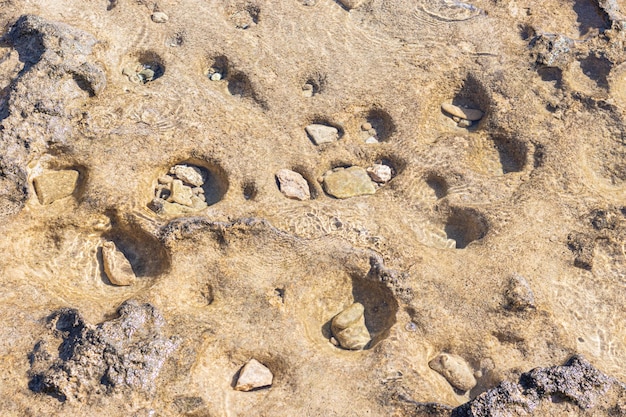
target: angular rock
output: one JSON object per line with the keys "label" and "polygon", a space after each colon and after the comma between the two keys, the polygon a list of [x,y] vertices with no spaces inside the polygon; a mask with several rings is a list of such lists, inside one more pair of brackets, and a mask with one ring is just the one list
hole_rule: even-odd
{"label": "angular rock", "polygon": [[367,167],[367,171],[369,175],[372,180],[378,183],[386,183],[392,179],[392,170],[390,166],[382,164],[375,164],[371,167]]}
{"label": "angular rock", "polygon": [[339,168],[326,172],[323,177],[323,186],[326,193],[337,198],[343,199],[357,196],[374,194],[376,191],[376,186],[371,180],[366,170],[360,167],[353,166],[348,168]]}
{"label": "angular rock", "polygon": [[339,139],[339,133],[337,128],[330,126],[319,124],[312,124],[305,127],[306,131],[316,146],[317,145],[334,142]]}
{"label": "angular rock", "polygon": [[170,174],[174,175],[185,183],[198,187],[202,186],[205,180],[201,170],[196,167],[185,165],[176,165],[170,169]]}
{"label": "angular rock", "polygon": [[112,284],[118,286],[128,286],[133,284],[137,279],[130,263],[126,257],[116,246],[114,242],[109,241],[104,243],[103,244],[102,249],[103,265],[105,273]]}
{"label": "angular rock", "polygon": [[33,184],[40,203],[43,205],[50,204],[55,201],[72,195],[76,187],[79,176],[79,172],[74,170],[65,170],[61,171],[49,171],[33,179]]}
{"label": "angular rock", "polygon": [[310,199],[310,191],[308,183],[301,174],[287,169],[282,169],[276,173],[276,178],[279,184],[279,189],[286,197],[303,201]]}
{"label": "angular rock", "polygon": [[368,330],[365,325],[364,306],[359,303],[354,303],[334,317],[331,323],[331,332],[342,348],[352,350],[361,350],[370,342],[371,338]]}
{"label": "angular rock", "polygon": [[525,278],[516,274],[510,278],[505,294],[506,303],[505,307],[512,311],[522,311],[535,308],[535,302],[534,295],[528,283]]}
{"label": "angular rock", "polygon": [[467,120],[471,121],[475,121],[479,120],[484,116],[484,112],[478,109],[463,108],[449,103],[442,103],[441,107],[444,112],[456,117]]}
{"label": "angular rock", "polygon": [[464,359],[457,355],[445,353],[441,353],[429,362],[430,368],[438,372],[454,387],[462,391],[467,391],[473,388],[476,384],[476,380],[470,367]]}
{"label": "angular rock", "polygon": [[246,392],[258,388],[271,386],[273,381],[273,375],[269,369],[255,359],[248,361],[241,370],[235,388],[235,390]]}
{"label": "angular rock", "polygon": [[31,363],[29,388],[35,392],[47,393],[61,400],[72,399],[87,401],[92,394],[103,394],[118,390],[138,392],[153,394],[159,373],[165,361],[181,342],[176,338],[169,338],[164,335],[163,329],[165,322],[160,313],[151,304],[140,304],[133,300],[127,300],[117,310],[119,317],[94,326],[85,322],[76,309],[67,308],[57,311],[48,318],[48,324],[53,338],[61,336],[60,346],[44,339],[36,344],[31,355]]}
{"label": "angular rock", "polygon": [[193,198],[193,192],[191,188],[187,186],[185,186],[181,180],[172,180],[171,194],[168,201],[180,204],[185,206],[192,207],[193,205],[192,196]]}

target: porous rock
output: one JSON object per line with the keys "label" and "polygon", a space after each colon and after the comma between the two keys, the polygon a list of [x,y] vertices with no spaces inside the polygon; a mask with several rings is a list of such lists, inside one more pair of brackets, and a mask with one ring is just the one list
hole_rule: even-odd
{"label": "porous rock", "polygon": [[135,282],[136,278],[135,274],[130,263],[126,257],[117,247],[114,242],[108,241],[103,243],[102,249],[103,267],[108,279],[113,285],[120,286],[127,286],[131,285]]}
{"label": "porous rock", "polygon": [[371,340],[369,332],[365,325],[364,310],[364,306],[358,302],[353,304],[334,317],[331,323],[331,331],[341,347],[350,350],[362,350]]}
{"label": "porous rock", "polygon": [[[621,416],[626,410],[623,404],[619,405],[626,396],[626,385],[602,373],[581,356],[575,354],[564,365],[544,368],[537,368],[521,375],[518,382],[504,381],[497,386],[481,394],[469,402],[455,409],[452,413],[452,417],[528,416],[543,415],[563,415],[562,401],[578,406],[578,412],[574,407],[568,415],[610,415],[609,410]],[[559,401],[555,402],[556,397]]]}
{"label": "porous rock", "polygon": [[273,374],[268,368],[255,359],[248,361],[241,370],[234,390],[240,391],[244,391],[246,392],[254,389],[271,386],[273,381]]}
{"label": "porous rock", "polygon": [[74,170],[63,170],[61,171],[49,171],[33,179],[33,183],[39,202],[44,205],[50,204],[55,201],[72,195],[76,187],[79,176],[79,172]]}
{"label": "porous rock", "polygon": [[321,124],[312,124],[305,127],[306,131],[316,145],[335,142],[339,137],[338,129],[334,127]]}
{"label": "porous rock", "polygon": [[288,198],[300,200],[302,201],[310,199],[310,192],[308,183],[301,174],[287,169],[281,169],[276,174],[276,178],[278,182],[280,191]]}
{"label": "porous rock", "polygon": [[[154,392],[158,375],[165,361],[181,342],[176,338],[169,338],[164,333],[165,321],[156,308],[149,304],[141,304],[134,300],[127,300],[117,310],[119,317],[94,326],[85,322],[77,310],[66,308],[56,311],[47,319],[49,327],[55,336],[52,341],[42,340],[36,344],[31,355],[30,382],[29,386],[32,391],[46,393],[61,400],[72,399],[84,401],[94,394],[108,394],[118,390],[143,392],[150,394]],[[50,345],[60,336],[62,340],[58,348]]]}
{"label": "porous rock", "polygon": [[466,391],[472,389],[476,384],[476,380],[470,367],[464,359],[457,355],[446,353],[441,353],[429,362],[430,368],[441,374],[453,387],[462,391]]}
{"label": "porous rock", "polygon": [[342,199],[364,195],[370,195],[376,193],[376,186],[371,180],[366,170],[360,167],[353,166],[346,168],[339,168],[326,172],[323,177],[323,182],[324,190],[330,195]]}
{"label": "porous rock", "polygon": [[530,286],[526,279],[522,275],[515,274],[509,278],[508,286],[505,291],[506,308],[513,311],[522,311],[535,308],[535,302],[534,295]]}

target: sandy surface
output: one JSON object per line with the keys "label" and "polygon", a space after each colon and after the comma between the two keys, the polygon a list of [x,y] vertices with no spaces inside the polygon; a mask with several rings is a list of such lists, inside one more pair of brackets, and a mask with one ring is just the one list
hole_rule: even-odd
{"label": "sandy surface", "polygon": [[[20,16],[31,14],[72,30],[46,33],[43,45],[24,30],[21,43],[7,38],[0,47],[0,186],[0,407],[3,415],[266,416],[352,416],[415,415],[412,404],[434,402],[453,408],[532,368],[563,364],[572,354],[581,354],[602,372],[626,381],[626,340],[624,298],[626,291],[626,153],[623,117],[626,106],[626,57],[619,8],[626,3],[578,0],[474,1],[471,5],[450,1],[367,0],[352,10],[332,0],[234,1],[0,0],[0,23],[7,34]],[[153,305],[164,318],[163,333],[177,341],[149,390],[108,386],[97,392],[88,384],[76,398],[59,399],[33,390],[33,349],[39,340],[50,338],[54,355],[62,334],[45,319],[60,308],[75,308],[90,326],[115,318],[118,306],[129,298]],[[178,163],[201,167],[209,177],[204,189],[208,207],[195,211],[155,212],[152,202],[159,179]],[[394,177],[374,193],[340,200],[329,195],[319,181],[333,167],[370,167],[379,162],[392,167]],[[362,351],[347,351],[330,343],[330,320],[355,301],[365,305],[365,322],[373,341]],[[41,205],[32,180],[49,171],[73,169],[81,174],[72,195]],[[129,286],[113,286],[104,273],[101,248],[105,241],[114,241],[130,261],[138,280]],[[442,351],[462,358],[477,381],[467,392],[456,389],[428,364]],[[233,390],[237,372],[253,357],[274,374],[273,386],[248,393]],[[308,183],[311,198],[303,201],[284,197],[274,175],[283,168],[298,172]],[[468,128],[459,127],[440,107],[444,102],[481,110],[485,116]],[[336,127],[339,140],[316,146],[304,129],[313,122]],[[520,275],[533,295],[532,305],[512,309],[509,286]],[[155,79],[143,83],[136,80],[137,67],[156,69]],[[366,122],[376,130],[377,143],[367,143]],[[168,21],[156,24],[150,17],[156,10],[166,13]],[[48,51],[33,62],[32,51],[39,50]],[[209,79],[216,68],[223,74],[220,80]]]}

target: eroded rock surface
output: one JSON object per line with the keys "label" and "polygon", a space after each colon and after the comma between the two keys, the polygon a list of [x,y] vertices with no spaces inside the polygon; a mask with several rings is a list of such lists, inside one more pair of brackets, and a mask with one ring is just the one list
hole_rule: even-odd
{"label": "eroded rock surface", "polygon": [[[44,340],[37,342],[31,354],[30,385],[31,391],[46,393],[62,400],[69,399],[85,400],[94,394],[106,394],[118,390],[123,392],[128,390],[146,394],[150,394],[154,392],[158,375],[165,361],[175,350],[178,344],[177,339],[168,337],[163,333],[164,320],[160,313],[150,304],[140,304],[132,299],[122,304],[117,311],[119,317],[94,326],[84,321],[79,312],[73,309],[63,309],[56,312],[46,320],[50,330],[58,337],[49,341]],[[58,348],[54,343],[62,339]]]}

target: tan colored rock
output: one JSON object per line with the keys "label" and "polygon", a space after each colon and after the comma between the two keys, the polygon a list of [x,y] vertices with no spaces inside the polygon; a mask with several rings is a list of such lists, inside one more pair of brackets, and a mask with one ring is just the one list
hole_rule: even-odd
{"label": "tan colored rock", "polygon": [[303,201],[310,199],[310,192],[308,183],[301,174],[287,169],[282,169],[275,174],[278,181],[280,190],[286,197]]}
{"label": "tan colored rock", "polygon": [[476,380],[470,367],[464,359],[457,355],[445,353],[441,353],[429,362],[430,368],[441,374],[452,386],[462,391],[467,391],[473,388],[476,384]]}
{"label": "tan colored rock", "polygon": [[369,175],[372,180],[378,183],[384,184],[392,179],[392,170],[390,166],[382,164],[375,164],[371,167],[367,167],[367,171]]}
{"label": "tan colored rock", "polygon": [[166,13],[162,12],[154,12],[151,16],[151,20],[156,23],[166,23],[169,19],[168,15]]}
{"label": "tan colored rock", "polygon": [[354,303],[334,317],[331,323],[331,332],[342,348],[353,350],[361,350],[370,342],[371,338],[368,330],[365,325],[364,310],[364,306],[359,303]]}
{"label": "tan colored rock", "polygon": [[187,186],[185,186],[181,180],[173,180],[171,190],[171,194],[168,200],[171,202],[180,204],[186,206],[192,207],[193,205],[192,196],[193,198],[193,192],[191,188]]}
{"label": "tan colored rock", "polygon": [[371,180],[366,170],[360,167],[353,166],[348,168],[340,168],[329,171],[324,174],[323,181],[323,185],[325,192],[334,197],[342,199],[364,195],[370,195],[376,193],[376,186]]}
{"label": "tan colored rock", "polygon": [[460,119],[465,119],[471,121],[475,121],[479,120],[484,116],[484,112],[478,109],[463,108],[452,104],[447,103],[443,103],[441,106],[442,110],[452,116],[456,116]]}
{"label": "tan colored rock", "polygon": [[115,243],[111,241],[103,243],[102,249],[103,265],[105,273],[112,284],[118,286],[127,286],[131,285],[136,281],[136,277],[130,263],[124,254],[116,247]]}
{"label": "tan colored rock", "polygon": [[39,202],[43,205],[50,204],[55,201],[72,195],[76,187],[79,176],[79,172],[75,170],[65,170],[61,171],[49,171],[33,179],[33,183]]}
{"label": "tan colored rock", "polygon": [[257,388],[267,387],[272,385],[273,379],[273,374],[268,368],[255,359],[248,361],[241,370],[234,390],[247,392]]}
{"label": "tan colored rock", "polygon": [[203,185],[205,180],[203,176],[202,172],[199,168],[191,166],[185,165],[176,165],[170,169],[170,174],[174,175],[185,183],[198,187]]}
{"label": "tan colored rock", "polygon": [[305,127],[306,131],[316,145],[327,143],[331,143],[337,141],[339,137],[338,129],[334,127],[321,124],[312,124]]}

